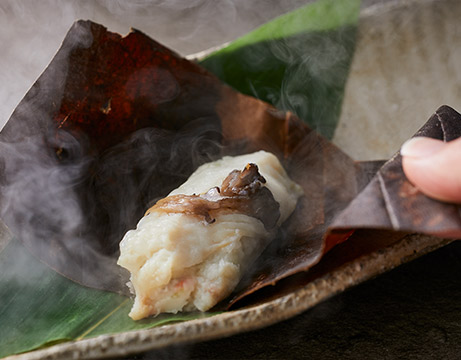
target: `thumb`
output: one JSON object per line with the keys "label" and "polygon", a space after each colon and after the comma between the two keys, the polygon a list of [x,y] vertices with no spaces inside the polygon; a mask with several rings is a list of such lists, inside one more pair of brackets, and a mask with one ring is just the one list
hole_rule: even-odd
{"label": "thumb", "polygon": [[450,142],[445,142],[430,138],[420,137],[416,137],[409,140],[402,146],[401,150],[403,170],[408,179],[419,189],[425,194],[438,200],[457,203],[461,203],[461,138]]}

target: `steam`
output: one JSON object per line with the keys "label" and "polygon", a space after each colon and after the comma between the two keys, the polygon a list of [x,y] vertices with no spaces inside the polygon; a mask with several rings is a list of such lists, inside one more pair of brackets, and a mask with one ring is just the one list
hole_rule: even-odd
{"label": "steam", "polygon": [[[74,162],[58,167],[57,161],[44,152],[49,148],[39,139],[29,138],[26,142],[13,144],[4,143],[0,144],[0,150],[4,164],[4,175],[8,180],[8,185],[2,189],[4,194],[3,201],[2,218],[8,217],[13,212],[23,216],[10,219],[20,227],[31,222],[37,222],[54,223],[53,227],[60,230],[63,234],[69,235],[76,232],[81,221],[82,215],[78,209],[78,203],[72,191],[79,183],[82,171],[86,164],[87,160],[81,157],[80,147],[76,141],[66,133],[61,133],[61,137],[65,137],[66,151],[69,155],[78,159]],[[46,238],[51,234],[42,234],[42,237]]]}
{"label": "steam", "polygon": [[97,204],[101,208],[88,211],[95,211],[95,216],[100,212],[105,210],[110,216],[106,221],[115,246],[111,252],[118,252],[118,243],[128,229],[132,229],[148,208],[154,205],[156,201],[163,197],[186,180],[195,169],[202,164],[217,159],[221,151],[220,139],[221,135],[213,125],[206,119],[196,119],[185,126],[179,131],[169,131],[157,128],[149,128],[141,129],[132,134],[127,140],[111,148],[98,161],[98,172],[92,181],[100,199]]}
{"label": "steam", "polygon": [[[67,267],[69,277],[94,285],[92,270],[98,267],[102,268],[110,267],[110,258],[96,253],[93,237],[82,239],[85,235],[84,222],[85,217],[77,190],[81,187],[91,159],[83,155],[82,149],[78,141],[66,132],[58,132],[60,156],[53,152],[58,149],[54,144],[50,144],[45,137],[39,135],[25,138],[23,142],[0,142],[0,151],[2,164],[1,205],[1,217],[13,232],[33,253],[53,267],[60,270]],[[78,268],[88,259],[97,263],[83,272]],[[58,157],[65,157],[66,161],[60,161]],[[79,275],[75,276],[76,271]]]}
{"label": "steam", "polygon": [[[219,129],[205,117],[190,122],[179,131],[169,131],[157,128],[145,128],[137,131],[124,141],[108,149],[104,154],[93,156],[86,138],[61,130],[52,130],[44,135],[42,131],[31,132],[18,126],[11,132],[11,126],[5,129],[17,136],[3,137],[4,141],[0,143],[0,158],[2,169],[0,216],[15,234],[20,239],[40,258],[69,277],[90,286],[125,291],[126,274],[115,265],[119,241],[127,230],[133,228],[146,209],[187,179],[196,167],[217,158],[221,151]],[[35,96],[20,105],[40,117],[34,106]],[[21,124],[19,117],[15,114],[15,124]]]}
{"label": "steam", "polygon": [[[101,269],[113,269],[114,278],[103,279],[110,288],[115,283],[124,286],[125,279],[113,260],[117,250],[117,241],[129,227],[133,227],[146,209],[157,200],[160,193],[166,194],[183,181],[198,165],[215,159],[220,153],[219,134],[206,118],[198,118],[176,133],[158,129],[143,129],[136,132],[123,142],[109,149],[99,157],[93,157],[88,151],[85,139],[65,131],[42,135],[29,128],[20,129],[25,136],[21,139],[16,138],[0,143],[0,161],[4,177],[1,187],[0,217],[14,230],[16,236],[58,267],[69,267],[71,259],[83,282],[99,287]],[[276,15],[297,7],[306,1],[294,0],[285,2],[260,0],[251,2],[246,0],[139,1],[40,1],[13,0],[0,2],[0,21],[3,25],[0,40],[5,50],[0,56],[0,124],[5,123],[21,99],[52,58],[72,23],[79,18],[89,19],[107,26],[109,30],[125,34],[133,26],[184,55],[202,50],[236,38]],[[269,93],[276,105],[305,113],[309,112],[310,100],[305,98],[298,90],[306,76],[322,77],[329,65],[308,55],[299,56],[296,52],[297,44],[278,43],[269,51],[282,62],[309,65],[288,67],[281,91]],[[38,123],[48,115],[38,106],[35,92],[24,105],[33,110]],[[113,245],[108,248],[98,242],[101,234],[109,234]],[[166,101],[177,95],[174,88],[165,99],[153,98],[154,102]],[[341,49],[332,50],[325,42],[325,53],[341,54]],[[61,258],[49,251],[54,248],[68,255]],[[99,227],[96,233],[88,232],[87,223]],[[88,188],[96,189],[99,197],[94,201],[95,192],[85,193]],[[260,55],[255,54],[254,61],[265,61]],[[17,119],[25,114],[16,113]]]}
{"label": "steam", "polygon": [[[134,226],[147,207],[183,181],[199,165],[216,157],[220,150],[218,145],[220,136],[206,118],[193,121],[178,133],[154,129],[139,130],[125,141],[96,158],[89,154],[86,139],[64,131],[43,133],[43,125],[49,126],[50,106],[60,107],[58,103],[47,104],[48,89],[63,87],[68,68],[63,60],[53,70],[55,75],[41,78],[39,85],[31,89],[13,116],[0,144],[2,173],[0,215],[18,238],[22,240],[40,258],[55,268],[68,271],[64,274],[91,286],[102,287],[121,288],[113,283],[125,284],[113,257],[118,252],[118,242],[126,230]],[[8,56],[0,58],[6,65],[0,64],[0,76],[3,84],[27,83],[27,88],[50,61],[75,18],[82,17],[85,12],[98,10],[100,16],[110,16],[107,26],[113,30],[109,23],[114,19],[112,12],[125,11],[127,5],[101,2],[96,3],[84,1],[80,3],[68,2],[61,8],[56,0],[44,3],[17,1],[1,3],[0,16],[13,25],[15,21],[21,26],[21,31],[15,32],[19,26],[6,27],[12,31],[2,39],[11,44]],[[149,100],[158,104],[176,97],[178,89],[173,87],[167,92],[159,93]],[[72,32],[75,36],[66,40],[84,48],[91,44],[91,39],[83,36],[76,29]],[[49,8],[57,8],[60,12],[52,14],[60,20],[51,28],[47,20]],[[0,96],[9,105],[0,107],[5,112],[16,106],[14,96]],[[30,50],[25,50],[16,40],[30,37],[32,43],[37,40],[38,48],[29,43]],[[171,83],[171,75],[165,70],[157,80],[161,83]],[[133,3],[133,17],[146,16],[138,11],[144,3]],[[99,273],[114,273],[113,278],[100,279]],[[22,72],[10,71],[11,66],[23,66]],[[112,245],[98,242],[109,235]],[[23,86],[17,87],[22,96],[28,90]],[[11,91],[6,85],[1,91]],[[23,121],[33,115],[34,119]],[[35,73],[32,65],[39,69]],[[127,92],[131,86],[127,81]]]}
{"label": "steam", "polygon": [[[61,244],[56,234],[66,239],[73,239],[65,243],[66,251],[71,254],[76,251],[82,255],[76,262],[84,262],[85,253],[113,255],[117,250],[116,246],[107,248],[96,240],[102,234],[109,234],[113,245],[133,225],[147,207],[157,200],[159,194],[166,194],[186,178],[201,163],[214,159],[219,153],[219,136],[215,128],[208,126],[206,118],[193,121],[178,134],[155,129],[141,129],[124,142],[109,150],[98,159],[87,155],[87,145],[83,139],[62,131],[57,135],[38,136],[33,129],[22,129],[16,133],[28,134],[23,140],[11,139],[0,145],[0,150],[3,155],[6,181],[2,184],[3,202],[0,214],[25,242],[31,242],[36,238]],[[137,28],[182,53],[201,50],[232,39],[248,31],[272,17],[300,5],[300,1],[293,1],[282,4],[275,0],[270,7],[266,1],[225,0],[159,1],[63,1],[51,0],[40,2],[22,0],[1,2],[0,7],[0,19],[8,30],[0,34],[8,50],[0,59],[0,81],[8,86],[0,87],[1,117],[5,121],[11,111],[33,81],[48,64],[70,26],[78,18],[89,18],[123,34],[132,26]],[[324,92],[322,85],[331,86],[335,79],[328,77],[330,70],[340,64],[345,54],[344,49],[328,37],[320,42],[317,34],[307,40],[313,43],[316,53],[301,51],[306,40],[303,36],[270,43],[263,53],[251,52],[247,60],[253,64],[264,64],[267,58],[274,58],[286,67],[281,89],[265,89],[269,98],[276,106],[294,111],[301,116],[311,113],[313,99],[303,92],[307,82],[322,78],[320,93]],[[38,122],[46,121],[47,113],[37,105],[35,96],[41,97],[43,93],[30,94],[23,106],[33,109]],[[173,87],[159,97],[154,93],[151,102],[158,103],[169,101],[177,95],[178,88]],[[101,223],[99,232],[90,235],[84,225],[89,219],[91,224]],[[94,204],[91,200],[95,193],[82,194],[88,187],[92,183],[100,196]],[[87,47],[91,39],[78,36],[68,41],[78,41],[80,47]],[[159,72],[158,83],[171,83],[169,72]],[[62,74],[54,79],[64,79],[67,68],[61,67]],[[137,198],[139,190],[148,203]],[[46,91],[47,85],[42,83],[41,92]],[[25,231],[31,227],[35,229],[31,234]],[[142,169],[146,177],[137,176]],[[53,21],[49,21],[51,8]],[[117,214],[111,208],[120,209]]]}

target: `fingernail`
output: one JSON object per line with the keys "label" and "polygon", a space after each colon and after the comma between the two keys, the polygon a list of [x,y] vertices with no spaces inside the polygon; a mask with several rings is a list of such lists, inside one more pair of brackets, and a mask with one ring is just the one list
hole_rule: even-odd
{"label": "fingernail", "polygon": [[415,137],[406,141],[402,146],[399,153],[403,156],[418,158],[427,157],[432,155],[439,151],[443,147],[445,143],[443,141],[425,137]]}

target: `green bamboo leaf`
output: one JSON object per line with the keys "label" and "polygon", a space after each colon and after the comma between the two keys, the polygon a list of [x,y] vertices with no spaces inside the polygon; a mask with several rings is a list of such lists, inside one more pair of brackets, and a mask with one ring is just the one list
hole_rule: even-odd
{"label": "green bamboo leaf", "polygon": [[0,280],[0,357],[23,352],[69,340],[77,340],[94,336],[147,328],[165,324],[169,322],[183,321],[212,315],[210,314],[166,314],[157,317],[135,322],[128,317],[128,313],[132,305],[132,300],[116,294],[90,289],[79,285],[63,277],[33,257],[19,241],[12,239],[0,254],[0,267],[1,271]]}
{"label": "green bamboo leaf", "polygon": [[226,47],[201,60],[200,64],[215,74],[222,80],[242,93],[259,98],[272,104],[279,109],[293,112],[324,136],[331,139],[338,121],[346,82],[354,51],[356,32],[361,0],[321,0],[275,19],[238,39]]}

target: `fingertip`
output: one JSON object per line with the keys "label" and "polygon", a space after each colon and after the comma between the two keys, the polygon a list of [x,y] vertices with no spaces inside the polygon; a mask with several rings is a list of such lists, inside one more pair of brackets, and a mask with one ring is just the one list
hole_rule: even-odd
{"label": "fingertip", "polygon": [[[461,203],[461,166],[459,166],[461,157],[461,152],[453,148],[453,144],[440,142],[433,148],[437,147],[436,151],[425,156],[403,156],[402,161],[403,170],[409,181],[425,194],[435,199],[447,202]],[[420,142],[416,145],[420,147]]]}
{"label": "fingertip", "polygon": [[405,142],[402,146],[400,150],[400,154],[404,157],[420,158],[434,155],[438,151],[442,149],[444,145],[443,141],[426,137],[413,137]]}

